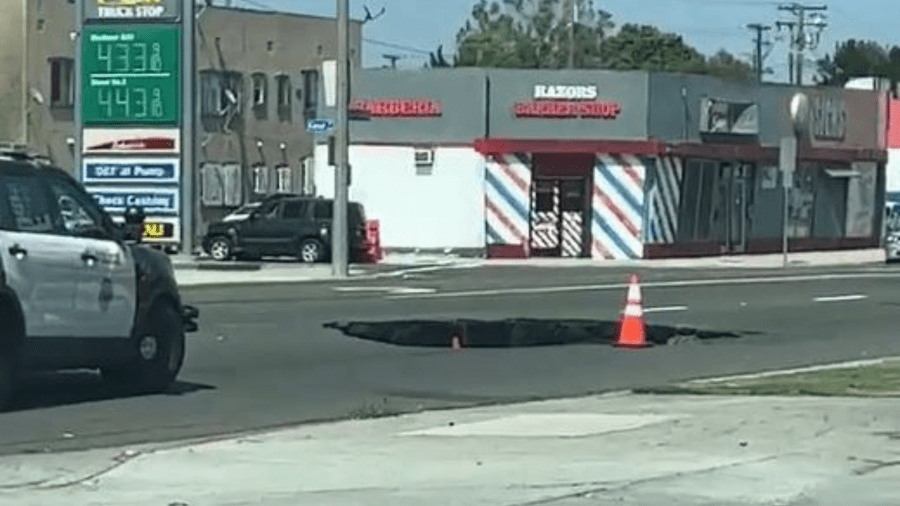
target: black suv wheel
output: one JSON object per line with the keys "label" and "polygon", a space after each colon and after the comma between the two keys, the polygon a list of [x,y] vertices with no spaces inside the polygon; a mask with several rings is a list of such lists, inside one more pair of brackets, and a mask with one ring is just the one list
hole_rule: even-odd
{"label": "black suv wheel", "polygon": [[115,386],[134,393],[157,393],[165,391],[174,381],[182,366],[185,353],[185,339],[181,319],[176,310],[169,304],[159,304],[150,314],[146,322],[137,329],[134,340],[137,356],[131,364],[112,368],[105,368],[101,370],[104,380]]}
{"label": "black suv wheel", "polygon": [[298,255],[300,260],[305,263],[316,263],[322,260],[324,255],[324,248],[321,242],[316,239],[310,238],[302,241],[300,245],[300,250]]}
{"label": "black suv wheel", "polygon": [[221,261],[225,261],[231,259],[233,254],[233,247],[231,242],[228,238],[221,236],[212,239],[209,248],[210,255],[214,260]]}

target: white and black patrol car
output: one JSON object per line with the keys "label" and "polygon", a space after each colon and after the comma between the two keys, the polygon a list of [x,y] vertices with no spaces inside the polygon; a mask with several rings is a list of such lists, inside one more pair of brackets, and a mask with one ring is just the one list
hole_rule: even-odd
{"label": "white and black patrol car", "polygon": [[130,209],[124,225],[116,225],[79,183],[62,170],[23,153],[0,151],[0,409],[8,407],[15,391],[16,382],[23,371],[98,368],[104,380],[133,393],[163,392],[177,377],[185,357],[185,333],[197,331],[197,310],[181,301],[171,262],[164,253],[138,244],[144,216],[140,210]]}

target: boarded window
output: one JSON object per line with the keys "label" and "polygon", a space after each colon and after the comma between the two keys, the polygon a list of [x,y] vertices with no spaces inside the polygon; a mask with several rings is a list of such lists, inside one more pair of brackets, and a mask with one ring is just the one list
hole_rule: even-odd
{"label": "boarded window", "polygon": [[74,60],[70,58],[50,58],[50,66],[51,98],[50,103],[51,107],[62,108],[74,107]]}

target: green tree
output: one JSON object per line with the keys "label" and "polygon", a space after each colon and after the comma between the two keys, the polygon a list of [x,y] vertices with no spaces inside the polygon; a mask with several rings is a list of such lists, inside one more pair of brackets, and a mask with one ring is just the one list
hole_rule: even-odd
{"label": "green tree", "polygon": [[625,24],[615,35],[609,35],[614,26],[611,13],[595,9],[590,1],[578,0],[578,19],[573,31],[574,46],[570,45],[570,12],[566,12],[562,0],[509,0],[497,1],[479,0],[473,8],[471,18],[457,34],[456,66],[468,66],[506,68],[565,68],[568,64],[570,47],[574,47],[574,68],[597,69],[666,71],[713,75],[729,79],[746,80],[753,78],[751,66],[723,50],[708,60],[694,48],[685,43],[680,35],[663,32],[650,25]]}
{"label": "green tree", "polygon": [[[563,3],[558,0],[509,0],[497,1],[479,0],[473,8],[471,18],[457,34],[457,66],[466,66],[513,68],[563,68],[567,66],[570,49],[569,37],[570,17],[563,11]],[[591,0],[577,0],[579,17],[574,27],[574,67],[579,68],[598,68],[602,66],[600,61],[601,43],[608,30],[612,28],[611,15],[604,11],[594,9]]]}
{"label": "green tree", "polygon": [[754,79],[755,75],[753,65],[737,58],[730,53],[724,50],[720,51],[708,59],[706,65],[706,72],[710,75],[730,80],[741,81],[748,81]]}
{"label": "green tree", "polygon": [[706,73],[705,58],[696,49],[684,43],[681,36],[661,32],[658,28],[648,25],[624,24],[616,35],[606,39],[602,45],[602,54],[608,68],[615,70],[644,70],[697,73]]}
{"label": "green tree", "polygon": [[850,79],[858,77],[881,77],[888,78],[893,82],[900,82],[900,46],[887,47],[871,40],[861,40],[849,39],[836,44],[834,53],[826,56],[817,62],[819,76],[817,80],[820,84],[842,86],[846,84]]}

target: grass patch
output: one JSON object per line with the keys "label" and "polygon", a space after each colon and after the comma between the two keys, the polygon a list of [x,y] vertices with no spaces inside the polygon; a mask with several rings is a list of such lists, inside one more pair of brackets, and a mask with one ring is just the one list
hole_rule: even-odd
{"label": "grass patch", "polygon": [[867,397],[900,397],[900,362],[890,361],[881,364],[850,368],[799,373],[748,379],[740,379],[703,383],[688,383],[636,390],[637,393],[713,395],[834,396]]}

